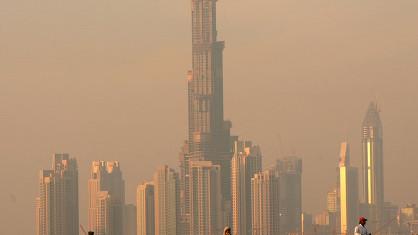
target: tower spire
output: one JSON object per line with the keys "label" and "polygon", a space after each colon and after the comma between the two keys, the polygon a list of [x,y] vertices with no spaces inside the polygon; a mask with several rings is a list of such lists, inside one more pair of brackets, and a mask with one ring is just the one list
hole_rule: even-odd
{"label": "tower spire", "polygon": [[188,150],[181,153],[181,189],[183,192],[183,198],[181,202],[184,208],[184,224],[191,224],[193,217],[191,192],[193,179],[192,168],[191,166],[199,161],[204,162],[210,162],[215,168],[219,167],[221,186],[220,193],[223,205],[222,206],[225,220],[229,221],[231,210],[231,176],[232,142],[230,134],[231,123],[224,120],[223,93],[223,57],[224,41],[217,41],[216,8],[217,0],[192,0],[192,69],[188,74],[187,80],[188,86],[188,140],[186,146],[182,150]]}
{"label": "tower spire", "polygon": [[363,201],[368,205],[370,217],[372,221],[376,221],[373,227],[378,227],[383,222],[384,198],[383,159],[383,129],[378,108],[377,103],[371,102],[368,108],[363,122],[362,131],[362,157],[363,155],[362,162],[363,196]]}

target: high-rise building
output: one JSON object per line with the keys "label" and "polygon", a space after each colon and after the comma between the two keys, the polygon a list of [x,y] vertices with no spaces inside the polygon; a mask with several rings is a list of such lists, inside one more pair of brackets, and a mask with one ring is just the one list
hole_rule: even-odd
{"label": "high-rise building", "polygon": [[209,235],[218,234],[222,234],[222,217],[221,208],[222,204],[221,195],[221,170],[220,166],[214,164],[210,161],[191,161],[190,164],[190,206],[191,217],[190,226],[190,234]]}
{"label": "high-rise building", "polygon": [[180,234],[185,234],[187,235],[191,232],[189,231],[190,225],[190,168],[190,157],[189,144],[187,140],[182,147],[181,151],[179,155],[179,164],[180,162],[179,170],[180,168],[179,177],[179,186],[180,194],[179,192],[180,202],[180,217],[178,220],[180,228]]}
{"label": "high-rise building", "polygon": [[118,235],[123,233],[123,211],[125,203],[125,184],[122,175],[122,173],[119,162],[115,161],[93,161],[91,166],[90,177],[88,186],[89,196],[89,202],[88,217],[89,229],[99,235]]}
{"label": "high-rise building", "polygon": [[376,103],[372,102],[369,106],[362,125],[362,158],[363,202],[368,205],[369,209],[370,225],[375,228],[380,227],[380,225],[386,223],[383,221],[384,201],[384,195],[383,152],[383,129],[378,107]]}
{"label": "high-rise building", "polygon": [[192,70],[188,72],[187,78],[188,84],[188,139],[180,157],[180,222],[183,228],[182,233],[187,234],[191,233],[186,229],[191,227],[191,199],[189,198],[190,192],[190,161],[210,161],[221,168],[220,173],[222,199],[221,197],[223,219],[225,224],[229,224],[231,219],[231,170],[232,148],[232,139],[230,135],[231,122],[224,120],[223,91],[223,56],[224,42],[217,39],[216,5],[218,1],[210,0],[191,0],[192,20]]}
{"label": "high-rise building", "polygon": [[262,160],[261,149],[257,146],[253,146],[251,142],[247,141],[235,141],[234,143],[231,174],[232,188],[232,233],[242,235],[251,235],[252,230],[251,227],[252,220],[251,219],[251,203],[247,203],[251,201],[251,179],[255,174],[260,172],[262,168],[261,164]]}
{"label": "high-rise building", "polygon": [[36,231],[37,235],[79,235],[79,217],[78,188],[78,168],[76,159],[70,158],[68,154],[54,154],[52,170],[43,170],[40,172],[39,183],[40,189],[39,196],[36,200]]}
{"label": "high-rise building", "polygon": [[163,166],[156,170],[154,175],[155,201],[155,235],[176,235],[178,227],[177,224],[177,219],[179,215],[179,189],[178,174],[172,169],[167,166]]}
{"label": "high-rise building", "polygon": [[139,185],[137,189],[137,235],[155,235],[155,203],[154,184],[150,182],[146,182]]}
{"label": "high-rise building", "polygon": [[328,192],[327,195],[327,210],[330,212],[334,213],[339,211],[340,210],[339,205],[338,199],[339,200],[338,194],[338,190],[335,188],[334,188]]}
{"label": "high-rise building", "polygon": [[94,229],[95,234],[103,235],[114,234],[112,230],[114,226],[112,222],[114,218],[113,215],[112,210],[112,206],[111,197],[109,193],[109,191],[98,191],[94,199],[96,206],[96,225]]}
{"label": "high-rise building", "polygon": [[341,229],[340,228],[340,206],[339,199],[340,201],[339,193],[339,189],[335,188],[334,188],[327,193],[327,211],[329,215],[329,222],[330,230],[335,234],[339,233]]}
{"label": "high-rise building", "polygon": [[340,182],[340,224],[341,234],[346,235],[350,234],[352,230],[358,222],[357,220],[359,213],[359,204],[358,181],[358,170],[350,165],[350,149],[348,143],[345,142],[341,144],[340,160],[339,165],[340,170],[339,174]]}
{"label": "high-rise building", "polygon": [[279,189],[279,180],[276,173],[267,169],[266,171],[255,174],[251,181],[251,190],[252,198],[251,196],[252,214],[252,235],[276,235],[280,233],[280,226]]}
{"label": "high-rise building", "polygon": [[127,204],[124,208],[124,217],[123,215],[124,221],[124,231],[123,235],[136,235],[137,233],[137,209],[135,205],[131,204]]}
{"label": "high-rise building", "polygon": [[222,195],[224,200],[230,201],[230,163],[232,156],[231,150],[230,135],[231,122],[224,120],[223,95],[223,57],[224,41],[217,41],[216,14],[216,7],[217,1],[211,0],[192,0],[192,71],[190,71],[188,77],[189,139],[188,139],[190,155],[193,160],[211,161],[215,164],[221,166],[221,171]]}
{"label": "high-rise building", "polygon": [[302,159],[293,156],[284,158],[277,161],[276,169],[276,173],[279,177],[280,181],[280,211],[281,215],[280,220],[280,227],[281,233],[286,235],[290,233],[300,233],[301,229],[302,198]]}

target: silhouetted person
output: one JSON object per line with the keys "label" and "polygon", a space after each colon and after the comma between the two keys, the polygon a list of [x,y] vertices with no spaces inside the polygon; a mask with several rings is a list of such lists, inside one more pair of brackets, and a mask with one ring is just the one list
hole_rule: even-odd
{"label": "silhouetted person", "polygon": [[371,233],[368,233],[368,232],[365,226],[366,224],[367,219],[364,217],[360,217],[359,220],[359,225],[356,226],[354,231],[354,235],[371,235]]}
{"label": "silhouetted person", "polygon": [[223,235],[231,235],[231,228],[230,227],[226,227],[225,226]]}
{"label": "silhouetted person", "polygon": [[90,231],[89,230],[88,235],[94,235],[94,232]]}

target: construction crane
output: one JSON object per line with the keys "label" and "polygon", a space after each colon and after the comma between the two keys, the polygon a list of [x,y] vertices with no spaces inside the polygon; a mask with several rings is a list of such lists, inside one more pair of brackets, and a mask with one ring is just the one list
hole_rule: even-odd
{"label": "construction crane", "polygon": [[82,225],[80,223],[80,227],[81,231],[85,234],[83,235],[88,235],[88,234]]}
{"label": "construction crane", "polygon": [[85,228],[80,224],[80,229],[84,234],[85,235],[94,235],[94,232],[90,231],[86,232]]}

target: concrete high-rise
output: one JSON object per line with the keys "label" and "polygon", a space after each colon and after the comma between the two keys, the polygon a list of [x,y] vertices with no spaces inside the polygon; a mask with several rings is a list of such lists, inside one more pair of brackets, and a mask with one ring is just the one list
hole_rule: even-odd
{"label": "concrete high-rise", "polygon": [[125,204],[125,183],[122,176],[122,173],[119,162],[115,161],[93,161],[91,166],[90,177],[88,184],[89,199],[88,218],[89,230],[93,231],[98,235],[118,235],[123,233],[123,211]]}
{"label": "concrete high-rise", "polygon": [[279,177],[280,181],[280,211],[281,215],[280,220],[280,229],[281,234],[300,233],[301,229],[302,198],[302,159],[293,156],[284,158],[277,161],[276,169],[276,173]]}
{"label": "concrete high-rise", "polygon": [[329,223],[330,229],[333,233],[334,234],[339,233],[340,229],[340,205],[339,188],[332,188],[327,194],[327,211],[329,215]]}
{"label": "concrete high-rise", "polygon": [[79,214],[78,191],[78,168],[76,159],[70,158],[68,154],[54,154],[53,161],[52,170],[43,170],[40,172],[39,181],[40,190],[39,195],[36,200],[36,235],[79,235]]}
{"label": "concrete high-rise", "polygon": [[383,162],[383,129],[378,107],[376,103],[372,102],[369,106],[362,125],[362,161],[363,201],[369,208],[369,219],[371,226],[377,228],[386,221],[383,221],[384,201],[384,176],[383,169],[384,171]]}
{"label": "concrete high-rise", "polygon": [[180,201],[180,213],[179,224],[181,229],[180,234],[186,234],[186,235],[190,233],[189,229],[190,227],[190,158],[190,154],[188,141],[186,141],[182,147],[181,151],[179,155],[179,164],[180,162],[179,169],[180,169],[179,176],[179,185],[180,195],[179,193]]}
{"label": "concrete high-rise", "polygon": [[192,70],[188,72],[187,78],[188,84],[188,141],[182,151],[180,158],[180,198],[182,233],[187,234],[191,232],[186,230],[190,227],[191,217],[190,181],[190,161],[210,161],[214,164],[220,167],[222,213],[226,224],[230,222],[232,209],[231,208],[231,179],[232,139],[230,135],[231,122],[224,120],[223,87],[223,56],[224,42],[217,39],[217,9],[217,0],[191,0],[192,32]]}
{"label": "concrete high-rise", "polygon": [[231,174],[232,188],[232,233],[242,235],[250,235],[252,231],[251,227],[252,223],[251,216],[252,214],[250,201],[251,203],[251,179],[255,174],[260,172],[262,168],[262,157],[260,148],[257,146],[253,146],[251,142],[247,141],[235,141],[234,143]]}
{"label": "concrete high-rise", "polygon": [[222,204],[221,195],[221,170],[220,166],[214,164],[210,161],[192,161],[190,164],[190,199],[191,203],[190,212],[190,234],[207,235],[222,234],[222,215],[221,208]]}
{"label": "concrete high-rise", "polygon": [[331,212],[332,213],[338,212],[340,210],[339,205],[339,194],[337,188],[334,188],[328,192],[327,195],[327,211]]}
{"label": "concrete high-rise", "polygon": [[154,184],[155,192],[154,196],[155,200],[155,235],[176,235],[179,228],[177,224],[178,219],[179,215],[179,185],[178,174],[172,169],[167,166],[163,166],[158,168],[154,175]]}
{"label": "concrete high-rise", "polygon": [[222,195],[224,200],[230,201],[230,163],[232,156],[231,150],[230,135],[231,122],[224,120],[223,91],[223,57],[224,41],[217,41],[216,14],[216,7],[217,1],[213,0],[192,0],[192,71],[189,72],[188,79],[188,104],[189,114],[188,118],[189,130],[189,136],[188,140],[189,146],[190,156],[194,161],[198,160],[211,161],[215,164],[221,166],[221,171]]}
{"label": "concrete high-rise", "polygon": [[94,199],[96,206],[96,219],[96,223],[93,231],[97,234],[103,235],[114,234],[112,230],[114,226],[113,225],[112,220],[114,219],[113,214],[111,211],[112,210],[112,206],[111,197],[109,193],[109,191],[98,191]]}
{"label": "concrete high-rise", "polygon": [[279,195],[280,191],[279,186],[279,179],[276,173],[267,169],[266,171],[255,174],[251,181],[251,190],[252,220],[252,235],[276,235],[280,233],[280,211],[279,204],[280,200]]}
{"label": "concrete high-rise", "polygon": [[137,189],[137,235],[155,235],[155,201],[154,184],[150,182],[146,182],[139,185]]}
{"label": "concrete high-rise", "polygon": [[339,165],[339,172],[340,184],[339,182],[340,190],[340,227],[342,235],[346,235],[350,234],[352,230],[357,223],[359,208],[358,178],[358,170],[350,165],[350,149],[348,143],[345,142],[341,144],[340,160]]}

